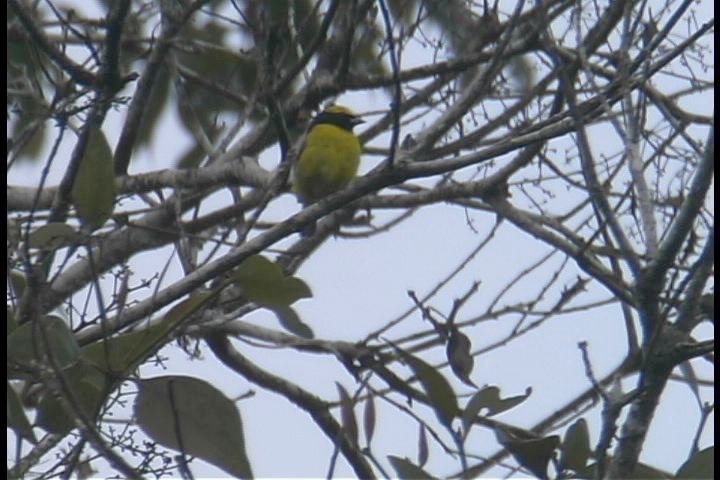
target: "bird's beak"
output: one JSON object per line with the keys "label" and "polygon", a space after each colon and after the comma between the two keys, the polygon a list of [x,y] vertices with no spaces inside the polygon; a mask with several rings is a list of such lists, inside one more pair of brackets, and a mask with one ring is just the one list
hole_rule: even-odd
{"label": "bird's beak", "polygon": [[352,120],[352,125],[354,126],[364,123],[366,121],[359,117],[354,117]]}

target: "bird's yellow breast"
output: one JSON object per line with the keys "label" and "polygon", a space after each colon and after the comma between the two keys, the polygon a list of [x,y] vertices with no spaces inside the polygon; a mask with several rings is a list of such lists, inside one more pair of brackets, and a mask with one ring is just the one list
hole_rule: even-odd
{"label": "bird's yellow breast", "polygon": [[359,139],[352,132],[334,125],[321,123],[314,126],[307,135],[304,146],[299,157],[295,170],[294,179],[294,189],[300,196],[305,204],[310,203],[343,188],[355,177],[358,169],[362,148]]}

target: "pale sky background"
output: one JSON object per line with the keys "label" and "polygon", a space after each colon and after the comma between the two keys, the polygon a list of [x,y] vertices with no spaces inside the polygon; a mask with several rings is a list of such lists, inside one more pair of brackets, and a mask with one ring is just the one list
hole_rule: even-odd
{"label": "pale sky background", "polygon": [[[319,338],[356,341],[406,311],[412,304],[406,292],[413,289],[421,297],[446,275],[486,236],[496,221],[493,215],[442,205],[421,209],[409,220],[391,232],[368,239],[330,239],[295,274],[310,285],[315,296],[294,305]],[[527,401],[496,419],[527,428],[589,386],[577,344],[587,340],[595,373],[599,378],[615,367],[625,353],[624,326],[619,306],[614,305],[588,313],[557,316],[521,339],[477,358],[471,378],[477,385],[498,384],[504,396],[520,395],[530,386],[534,391]],[[262,391],[217,362],[205,346],[203,361],[190,361],[174,343],[160,352],[169,358],[167,371],[143,366],[142,377],[180,373],[205,379],[233,398],[254,389],[256,395],[239,402],[247,448],[254,473],[259,477],[325,477],[333,446],[306,414],[277,394]],[[429,303],[447,313],[454,299],[463,294],[473,280],[481,281],[479,293],[463,308],[460,320],[484,313],[484,308],[509,279],[548,252],[547,246],[506,224],[489,247]],[[682,384],[669,382],[640,460],[673,473],[684,461],[697,425],[698,410],[691,390]],[[352,393],[357,384],[332,356],[299,354],[289,351],[254,348],[236,341],[236,346],[266,370],[289,379],[325,399],[337,400],[336,378]],[[417,423],[376,398],[379,416],[372,449],[380,459],[387,454],[417,459]],[[151,148],[134,154],[131,173],[168,168],[190,141],[172,112],[167,112]],[[138,255],[130,261],[136,283],[163,268],[171,250],[166,248]],[[504,336],[513,327],[511,323],[485,322],[464,330],[476,350]],[[362,113],[387,109],[390,99],[379,93],[352,93],[338,100]],[[459,470],[459,460],[448,457],[430,440],[430,458],[425,471],[446,476]],[[489,455],[499,448],[491,431],[476,426],[467,444],[468,452]],[[35,185],[41,164],[14,167],[8,174],[8,185]],[[385,336],[392,338],[428,328],[417,312]],[[290,194],[273,206],[271,218],[282,219],[298,211],[299,205]],[[123,117],[113,110],[103,126],[112,146],[116,143]],[[516,289],[538,291],[552,271],[545,266]],[[242,319],[272,328],[280,328],[272,314],[261,310]],[[597,439],[601,413],[598,406],[584,415],[588,422],[593,447]],[[223,476],[223,472],[196,459],[191,468],[196,477]],[[421,353],[424,360],[438,364],[445,360],[443,346]],[[575,265],[564,268],[560,285],[570,286],[581,272]],[[472,390],[456,380],[448,368],[441,370],[458,394],[472,394]],[[609,299],[609,292],[594,285],[581,301]],[[713,91],[704,93],[707,103],[695,106],[697,113],[712,114]],[[699,378],[714,379],[710,364],[695,361]],[[701,447],[713,444],[714,414],[703,434]],[[418,50],[416,58],[405,52],[403,66],[425,61],[426,52]],[[56,161],[48,184],[56,185],[65,165]],[[355,476],[340,456],[335,476]],[[74,139],[70,134],[56,160],[67,159]],[[715,334],[706,322],[695,331],[697,338],[707,338]],[[433,423],[431,409],[415,404],[414,411]],[[166,275],[171,280],[183,275],[175,259]],[[707,12],[706,19],[714,17],[713,2],[703,1],[699,8]],[[713,389],[701,388],[703,401],[714,402]],[[261,161],[270,165],[277,161],[276,153],[267,152]],[[363,158],[363,173],[376,164],[377,158]],[[226,193],[218,195],[218,205],[226,205],[231,199]],[[371,141],[373,146],[387,146],[387,136]],[[594,136],[592,147],[602,149],[604,140]],[[634,377],[623,382],[627,391],[635,383]],[[116,418],[129,418],[130,410],[118,412]],[[100,474],[108,474],[99,461],[94,463]],[[549,265],[557,266],[562,258],[559,254]],[[468,228],[468,214],[478,233]],[[513,303],[512,293],[502,303]],[[512,197],[525,207],[521,197]],[[361,419],[362,407],[355,412]]]}

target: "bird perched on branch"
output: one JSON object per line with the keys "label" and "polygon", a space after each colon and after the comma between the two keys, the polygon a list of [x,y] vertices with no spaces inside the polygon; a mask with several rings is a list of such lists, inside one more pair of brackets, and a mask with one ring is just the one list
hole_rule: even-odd
{"label": "bird perched on branch", "polygon": [[[311,204],[345,187],[357,174],[362,148],[359,138],[352,131],[354,127],[364,121],[349,109],[338,105],[331,105],[326,108],[313,119],[293,169],[293,189],[304,206]],[[314,225],[310,225],[303,233],[311,235],[314,230]]]}

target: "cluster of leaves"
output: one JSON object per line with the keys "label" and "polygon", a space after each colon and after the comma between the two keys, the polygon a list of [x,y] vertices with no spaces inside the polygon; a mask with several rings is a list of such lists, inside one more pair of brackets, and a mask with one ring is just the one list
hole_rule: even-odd
{"label": "cluster of leaves", "polygon": [[[499,387],[487,386],[480,389],[469,398],[464,409],[459,408],[456,395],[448,382],[436,369],[415,356],[398,349],[398,354],[408,365],[421,385],[439,421],[452,436],[460,437],[459,442],[464,443],[471,429],[478,421],[493,428],[498,441],[516,460],[520,466],[539,479],[548,479],[548,465],[554,465],[556,472],[555,478],[596,479],[597,465],[593,462],[594,454],[586,420],[582,418],[578,419],[568,427],[562,440],[557,435],[529,437],[526,432],[514,431],[499,422],[495,423],[487,419],[522,404],[530,396],[532,389],[528,388],[525,394],[501,399]],[[697,479],[714,478],[714,446],[696,452],[672,475],[642,463],[638,464],[632,478],[643,479]],[[431,479],[436,478],[422,468],[428,460],[428,443],[425,424],[421,423],[418,438],[418,457],[416,463],[409,459],[391,455],[387,457],[399,478],[408,479],[422,478]],[[358,429],[353,408],[358,398],[352,398],[342,385],[337,384],[340,398],[339,402],[344,431],[354,442],[358,442]],[[366,444],[365,451],[370,452],[376,419],[375,414],[374,396],[371,391],[365,400],[364,421]],[[453,422],[457,419],[461,420],[460,429],[455,432]],[[464,452],[464,445],[459,451]]]}
{"label": "cluster of leaves", "polygon": [[[311,296],[310,288],[300,279],[283,275],[279,267],[262,256],[252,256],[241,264],[223,283],[212,290],[198,293],[172,307],[160,321],[135,331],[114,336],[80,347],[64,319],[50,314],[34,322],[16,323],[12,311],[8,311],[8,425],[19,437],[37,445],[34,427],[63,437],[75,428],[98,418],[111,393],[172,338],[181,325],[219,296],[226,287],[239,287],[245,300],[281,313],[285,319],[292,310],[291,304],[300,299]],[[246,457],[240,415],[234,402],[206,381],[184,376],[165,376],[136,380],[138,391],[135,402],[135,411],[138,424],[148,436],[162,445],[205,460],[240,478],[252,478],[250,464]],[[287,321],[289,328],[307,337],[313,337],[309,327]],[[36,398],[30,403],[38,412],[32,425],[23,406],[29,405],[28,394]],[[24,393],[18,393],[10,384],[11,379],[27,381]],[[24,278],[14,275],[16,293],[22,296]],[[58,236],[50,238],[51,245],[57,245]]]}

